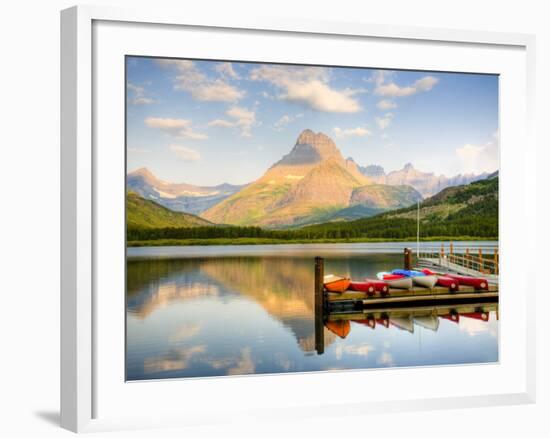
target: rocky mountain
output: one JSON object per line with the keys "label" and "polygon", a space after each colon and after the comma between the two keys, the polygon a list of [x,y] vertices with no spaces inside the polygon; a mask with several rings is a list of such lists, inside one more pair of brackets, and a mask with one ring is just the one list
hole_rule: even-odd
{"label": "rocky mountain", "polygon": [[414,203],[422,197],[417,191],[408,186],[396,186],[388,191],[363,174],[353,160],[345,160],[332,139],[323,133],[315,133],[310,130],[304,130],[299,136],[292,150],[270,168],[261,178],[202,213],[203,217],[215,223],[239,225],[255,225],[273,228],[282,228],[326,221],[343,217],[339,213],[347,208],[357,206],[377,212],[392,208],[403,207]]}
{"label": "rocky mountain", "polygon": [[225,184],[209,187],[199,186],[183,183],[170,183],[159,179],[152,172],[146,168],[141,168],[132,172],[127,175],[127,188],[145,198],[151,200],[174,211],[191,213],[192,214],[199,214],[219,202],[237,192],[244,186]]}
{"label": "rocky mountain", "polygon": [[188,227],[207,226],[214,225],[210,222],[197,216],[191,214],[173,211],[154,202],[143,198],[135,192],[128,192],[126,198],[126,217],[128,230],[144,228]]}
{"label": "rocky mountain", "polygon": [[449,177],[428,172],[423,172],[416,169],[411,163],[407,163],[401,170],[393,171],[386,174],[383,168],[377,165],[361,166],[358,167],[363,174],[379,184],[396,185],[409,185],[413,187],[425,197],[431,196],[448,187],[462,185],[487,178],[491,175],[487,173],[477,174],[461,174]]}

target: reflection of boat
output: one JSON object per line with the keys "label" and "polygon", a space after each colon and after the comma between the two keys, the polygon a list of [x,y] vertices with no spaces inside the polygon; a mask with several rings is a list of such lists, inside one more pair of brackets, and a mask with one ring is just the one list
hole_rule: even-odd
{"label": "reflection of boat", "polygon": [[350,322],[349,320],[341,320],[337,321],[327,321],[325,325],[332,332],[341,338],[345,338],[349,333],[351,329]]}
{"label": "reflection of boat", "polygon": [[382,316],[381,318],[375,319],[377,325],[381,325],[388,329],[389,325],[389,318],[386,316]]}
{"label": "reflection of boat", "polygon": [[370,327],[372,329],[374,329],[376,325],[376,322],[374,318],[366,318],[368,319],[358,320],[352,320],[356,323]]}
{"label": "reflection of boat", "polygon": [[452,274],[449,273],[445,275],[456,280],[457,280],[460,285],[473,286],[476,290],[479,289],[484,290],[488,290],[488,281],[483,278],[472,277],[460,275]]}
{"label": "reflection of boat", "polygon": [[323,283],[326,290],[332,292],[342,292],[346,291],[349,287],[351,282],[349,278],[341,277],[333,275],[325,275]]}
{"label": "reflection of boat", "polygon": [[431,289],[435,286],[438,280],[437,276],[433,275],[424,275],[420,276],[416,276],[412,277],[412,280],[414,285]]}
{"label": "reflection of boat", "polygon": [[422,327],[436,332],[439,326],[439,318],[435,315],[420,315],[418,316],[414,316],[413,319],[414,323]]}
{"label": "reflection of boat", "polygon": [[456,323],[459,323],[459,314],[455,313],[449,313],[451,314],[444,315],[440,315],[440,318],[449,320]]}
{"label": "reflection of boat", "polygon": [[489,313],[487,312],[473,312],[469,313],[462,313],[461,316],[468,318],[480,320],[484,321],[488,321],[489,319]]}
{"label": "reflection of boat", "polygon": [[389,319],[390,324],[402,330],[405,330],[411,333],[415,332],[414,331],[414,326],[413,319],[411,315],[407,316],[399,317],[390,316],[390,321]]}

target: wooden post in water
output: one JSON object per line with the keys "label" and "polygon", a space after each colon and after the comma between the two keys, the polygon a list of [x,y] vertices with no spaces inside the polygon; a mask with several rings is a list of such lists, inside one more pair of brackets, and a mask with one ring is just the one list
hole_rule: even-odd
{"label": "wooden post in water", "polygon": [[453,262],[453,253],[454,249],[453,244],[454,243],[450,242],[449,251],[449,261],[452,262]]}
{"label": "wooden post in water", "polygon": [[495,275],[499,275],[499,255],[498,250],[499,249],[495,248],[494,253],[494,263]]}
{"label": "wooden post in water", "polygon": [[411,270],[412,268],[412,250],[409,248],[405,248],[404,251],[404,269],[407,270]]}
{"label": "wooden post in water", "polygon": [[466,260],[466,268],[469,269],[470,267],[469,249],[470,248],[466,248],[466,252],[465,256]]}
{"label": "wooden post in water", "polygon": [[315,349],[319,355],[324,353],[324,307],[325,309],[324,301],[325,297],[324,290],[324,259],[321,257],[315,257],[315,278],[314,283],[315,305]]}

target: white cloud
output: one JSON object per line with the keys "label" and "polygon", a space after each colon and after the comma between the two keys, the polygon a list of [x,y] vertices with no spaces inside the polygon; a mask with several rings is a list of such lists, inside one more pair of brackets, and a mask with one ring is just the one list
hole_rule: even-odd
{"label": "white cloud", "polygon": [[367,129],[363,127],[350,128],[346,129],[342,129],[338,127],[334,127],[333,130],[337,138],[338,137],[348,137],[357,136],[361,137],[366,136],[370,136],[371,132]]}
{"label": "white cloud", "polygon": [[192,128],[192,123],[190,120],[184,119],[164,118],[150,117],[145,119],[146,126],[158,129],[172,136],[180,138],[184,137],[197,140],[203,140],[209,137],[205,134],[196,132]]}
{"label": "white cloud", "polygon": [[[189,92],[194,99],[201,101],[210,101],[235,102],[244,97],[245,92],[228,83],[222,78],[213,79],[208,77],[199,70],[192,61],[184,60],[169,60],[163,59],[156,62],[166,68],[175,69],[178,74],[175,77],[175,89]],[[227,75],[227,67],[221,67],[226,71],[220,74],[224,77]]]}
{"label": "white cloud", "polygon": [[405,97],[413,95],[419,92],[429,91],[437,84],[439,80],[432,76],[426,76],[416,81],[411,85],[400,87],[394,82],[386,83],[384,76],[375,89],[375,94],[383,96],[394,97]]}
{"label": "white cloud", "polygon": [[284,114],[274,125],[274,128],[279,131],[283,129],[284,127],[285,126],[292,121],[292,118],[288,115]]}
{"label": "white cloud", "polygon": [[474,173],[493,172],[498,169],[498,159],[499,155],[498,146],[498,132],[496,132],[488,142],[480,145],[470,144],[466,144],[463,146],[456,149],[456,156],[458,157],[460,164],[462,173]]}
{"label": "white cloud", "polygon": [[[241,91],[233,86],[228,84],[221,80],[217,80],[204,84],[189,85],[185,83],[185,79],[181,79],[182,84],[181,88],[191,92],[191,94],[196,100],[205,101],[211,101],[234,102],[244,97],[244,92]],[[178,77],[179,80],[182,77]]]}
{"label": "white cloud", "polygon": [[255,112],[247,109],[243,107],[233,106],[226,111],[226,115],[235,120],[233,123],[241,129],[241,137],[251,137],[251,127],[256,123],[255,116]]}
{"label": "white cloud", "polygon": [[145,88],[129,82],[127,84],[127,89],[132,95],[131,99],[128,95],[128,101],[133,105],[140,105],[151,104],[156,102],[153,98],[147,97]]}
{"label": "white cloud", "polygon": [[297,119],[298,119],[304,116],[301,113],[294,116],[291,116],[286,114],[281,117],[278,121],[274,123],[274,129],[278,131],[280,131],[288,124],[293,122]]}
{"label": "white cloud", "polygon": [[375,121],[379,128],[379,129],[383,130],[390,126],[391,123],[393,118],[393,114],[391,113],[387,113],[382,117],[375,117]]}
{"label": "white cloud", "polygon": [[214,69],[219,73],[225,76],[236,80],[240,79],[240,77],[236,71],[234,70],[233,65],[229,62],[223,62],[215,65]]}
{"label": "white cloud", "polygon": [[397,107],[397,104],[394,102],[388,99],[383,99],[377,103],[377,108],[381,110],[388,110],[393,109]]}
{"label": "white cloud", "polygon": [[230,128],[235,126],[235,123],[222,119],[215,119],[208,123],[208,126],[211,127],[215,127]]}
{"label": "white cloud", "polygon": [[200,153],[193,149],[179,145],[173,144],[169,146],[171,151],[175,153],[178,158],[184,161],[188,161],[192,162],[200,159]]}
{"label": "white cloud", "polygon": [[299,103],[317,111],[341,113],[355,113],[362,109],[358,101],[352,96],[365,90],[355,90],[351,89],[337,90],[330,87],[329,82],[329,73],[327,69],[316,67],[264,66],[253,69],[250,74],[250,79],[257,81],[265,81],[271,83],[280,90],[279,99]]}

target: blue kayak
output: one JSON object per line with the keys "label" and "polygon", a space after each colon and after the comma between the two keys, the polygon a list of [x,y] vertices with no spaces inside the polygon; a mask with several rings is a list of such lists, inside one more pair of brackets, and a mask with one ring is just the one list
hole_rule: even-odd
{"label": "blue kayak", "polygon": [[398,269],[394,269],[393,271],[392,269],[392,274],[397,275],[402,275],[406,277],[416,277],[423,276],[427,275],[422,272],[411,270]]}

